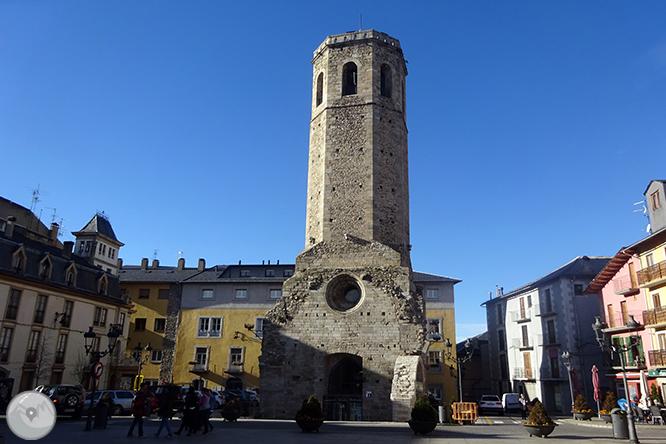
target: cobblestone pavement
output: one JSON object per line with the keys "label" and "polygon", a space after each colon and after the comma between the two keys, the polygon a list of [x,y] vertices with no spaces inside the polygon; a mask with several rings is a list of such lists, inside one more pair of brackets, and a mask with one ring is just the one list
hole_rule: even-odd
{"label": "cobblestone pavement", "polygon": [[[480,418],[476,425],[440,425],[431,434],[415,436],[406,423],[376,422],[326,422],[321,428],[319,433],[301,433],[294,421],[243,419],[232,423],[213,418],[214,431],[206,435],[197,434],[191,437],[181,436],[166,440],[164,436],[158,439],[153,437],[160,422],[153,418],[144,421],[146,439],[128,438],[126,434],[132,419],[128,417],[115,417],[110,420],[106,429],[100,430],[84,431],[85,419],[75,420],[59,418],[53,431],[46,437],[40,440],[40,444],[77,444],[101,442],[105,444],[117,444],[168,442],[186,444],[234,442],[251,444],[256,443],[285,444],[295,443],[346,444],[360,443],[367,444],[430,443],[444,444],[483,443],[501,441],[541,442],[542,438],[530,437],[522,427],[520,418],[487,416]],[[612,428],[596,418],[591,421],[575,421],[569,418],[556,419],[559,425],[548,439],[549,444],[577,441],[585,441],[596,444],[624,443],[629,441],[612,439]],[[638,424],[636,429],[639,440],[644,444],[666,443],[666,426]],[[26,441],[12,435],[3,416],[0,422],[0,434],[4,435],[4,442],[10,444],[22,444]],[[180,424],[180,419],[174,419],[171,424],[177,428]]]}

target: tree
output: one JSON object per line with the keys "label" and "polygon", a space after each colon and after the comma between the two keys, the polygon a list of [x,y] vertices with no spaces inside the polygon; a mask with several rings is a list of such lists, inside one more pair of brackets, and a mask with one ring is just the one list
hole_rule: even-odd
{"label": "tree", "polygon": [[79,350],[75,364],[70,373],[70,374],[79,384],[84,385],[84,382],[88,379],[90,370],[90,362],[83,353]]}
{"label": "tree", "polygon": [[37,354],[36,364],[34,370],[35,386],[41,385],[39,383],[40,379],[47,378],[50,372],[50,366],[51,358],[53,354],[47,346],[48,342],[46,336],[47,335],[42,335],[41,345]]}

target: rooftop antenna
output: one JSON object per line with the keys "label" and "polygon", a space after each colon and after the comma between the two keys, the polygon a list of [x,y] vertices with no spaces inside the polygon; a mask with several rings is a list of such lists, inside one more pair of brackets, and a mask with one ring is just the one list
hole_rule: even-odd
{"label": "rooftop antenna", "polygon": [[363,27],[362,26],[362,14],[360,14],[359,32],[362,31]]}
{"label": "rooftop antenna", "polygon": [[178,255],[178,257],[179,259],[183,257],[183,250],[179,250]]}
{"label": "rooftop antenna", "polygon": [[156,260],[157,258],[158,249],[154,249],[153,256],[153,260]]}
{"label": "rooftop antenna", "polygon": [[40,185],[39,183],[37,188],[32,190],[32,198],[30,210],[33,214],[36,208],[36,204],[40,201],[39,197],[40,193]]}

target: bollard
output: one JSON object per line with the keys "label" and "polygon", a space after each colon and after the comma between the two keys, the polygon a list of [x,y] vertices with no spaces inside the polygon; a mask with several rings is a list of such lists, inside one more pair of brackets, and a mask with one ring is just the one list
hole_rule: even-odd
{"label": "bollard", "polygon": [[441,405],[439,407],[438,405],[439,421],[440,423],[444,423],[446,421],[445,414],[445,407]]}

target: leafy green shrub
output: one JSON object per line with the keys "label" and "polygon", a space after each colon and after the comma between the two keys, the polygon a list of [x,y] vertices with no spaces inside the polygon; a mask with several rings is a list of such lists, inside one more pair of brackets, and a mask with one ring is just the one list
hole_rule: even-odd
{"label": "leafy green shrub", "polygon": [[658,388],[657,387],[653,382],[651,385],[651,392],[650,396],[652,400],[662,405],[663,401],[663,400]]}
{"label": "leafy green shrub", "polygon": [[312,394],[308,399],[303,401],[301,408],[296,415],[296,420],[309,421],[323,421],[323,413],[319,402],[316,395]]}
{"label": "leafy green shrub", "polygon": [[422,394],[417,398],[411,411],[411,421],[432,422],[438,422],[438,413],[431,404],[426,394]]}
{"label": "leafy green shrub", "polygon": [[541,402],[536,400],[532,407],[529,415],[528,420],[525,424],[530,425],[554,425],[553,420],[549,416],[545,408]]}

